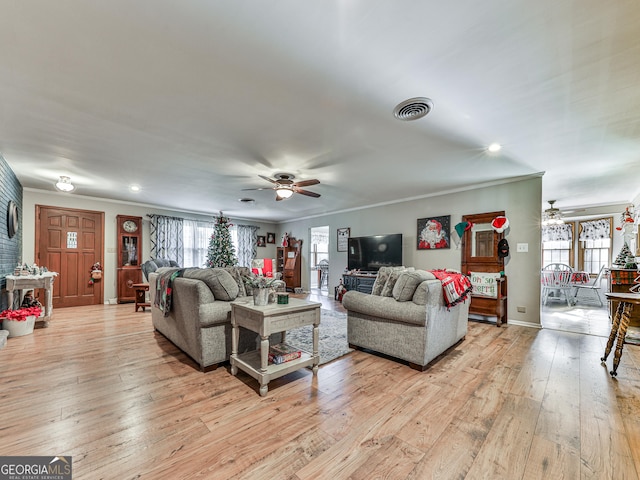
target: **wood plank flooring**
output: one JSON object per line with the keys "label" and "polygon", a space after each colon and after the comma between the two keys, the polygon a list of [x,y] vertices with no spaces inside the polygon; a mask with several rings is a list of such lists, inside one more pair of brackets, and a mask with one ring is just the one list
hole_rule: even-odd
{"label": "wood plank flooring", "polygon": [[[467,339],[425,372],[417,372],[401,362],[357,350],[320,368],[317,378],[307,368],[271,382],[267,397],[258,396],[258,383],[243,372],[233,378],[227,366],[205,373],[160,334],[153,331],[150,312],[134,312],[133,304],[57,309],[49,328],[37,328],[32,335],[11,339],[0,353],[0,451],[2,455],[72,455],[75,479],[334,479],[638,479],[640,470],[640,347],[626,344],[616,380],[611,378],[601,360],[607,338],[590,335],[470,322]],[[323,307],[341,310],[343,306],[324,296]]]}

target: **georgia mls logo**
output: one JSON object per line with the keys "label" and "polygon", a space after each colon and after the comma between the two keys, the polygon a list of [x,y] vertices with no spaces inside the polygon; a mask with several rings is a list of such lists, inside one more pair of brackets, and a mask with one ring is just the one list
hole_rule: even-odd
{"label": "georgia mls logo", "polygon": [[23,457],[0,457],[0,480],[72,480],[72,457],[57,456],[53,457],[45,456]]}

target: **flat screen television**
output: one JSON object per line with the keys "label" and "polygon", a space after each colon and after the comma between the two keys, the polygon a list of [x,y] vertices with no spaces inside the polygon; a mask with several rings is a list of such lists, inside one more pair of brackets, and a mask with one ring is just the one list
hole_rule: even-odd
{"label": "flat screen television", "polygon": [[357,237],[352,237],[348,239],[348,270],[360,270],[366,272],[377,272],[380,267],[389,266],[399,266],[403,264],[402,238],[402,234],[389,234],[385,235],[381,235]]}

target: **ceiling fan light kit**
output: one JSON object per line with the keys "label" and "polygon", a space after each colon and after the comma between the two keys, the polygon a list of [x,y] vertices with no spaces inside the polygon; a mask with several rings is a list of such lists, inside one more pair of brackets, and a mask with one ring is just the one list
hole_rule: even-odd
{"label": "ceiling fan light kit", "polygon": [[320,181],[316,179],[305,180],[297,182],[292,181],[296,177],[292,174],[284,173],[278,173],[274,175],[274,179],[261,175],[257,175],[261,178],[273,184],[273,186],[269,187],[251,188],[242,190],[262,190],[271,189],[276,191],[276,201],[288,199],[296,193],[315,198],[319,198],[322,195],[300,188],[303,187],[320,184]]}
{"label": "ceiling fan light kit", "polygon": [[564,224],[560,210],[554,207],[555,200],[548,201],[550,207],[543,212],[542,226],[560,225]]}

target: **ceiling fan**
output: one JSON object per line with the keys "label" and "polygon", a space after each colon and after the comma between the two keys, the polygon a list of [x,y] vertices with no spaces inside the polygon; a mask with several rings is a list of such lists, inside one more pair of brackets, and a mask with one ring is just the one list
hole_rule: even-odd
{"label": "ceiling fan", "polygon": [[271,187],[267,187],[244,189],[242,190],[262,190],[271,189],[276,191],[276,201],[280,201],[291,197],[295,193],[304,195],[315,198],[321,197],[321,195],[301,188],[299,188],[318,184],[321,182],[316,179],[305,180],[297,182],[293,181],[295,177],[294,175],[286,173],[279,173],[274,175],[275,179],[270,178],[262,175],[257,175],[261,178],[273,184]]}

